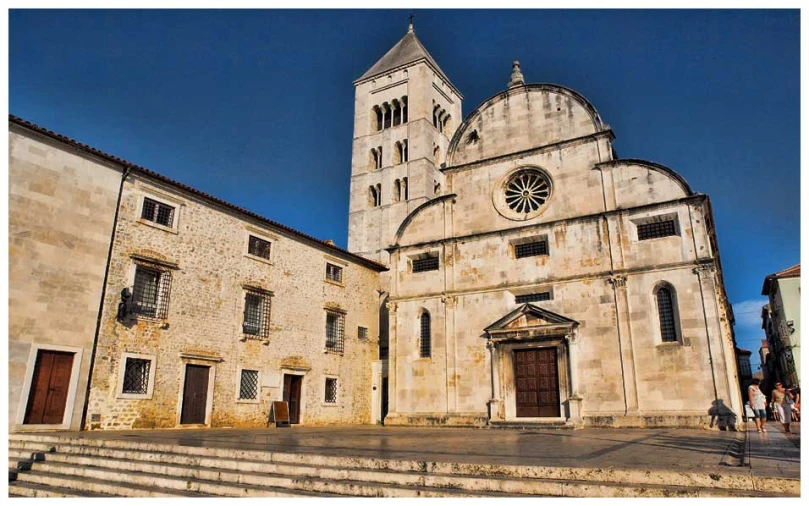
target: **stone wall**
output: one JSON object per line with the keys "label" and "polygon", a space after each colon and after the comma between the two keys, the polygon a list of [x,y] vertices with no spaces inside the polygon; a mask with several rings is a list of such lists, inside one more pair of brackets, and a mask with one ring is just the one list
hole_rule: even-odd
{"label": "stone wall", "polygon": [[[129,177],[124,188],[92,385],[87,428],[112,429],[174,427],[179,425],[186,363],[213,367],[211,400],[207,425],[214,427],[261,427],[267,423],[271,401],[282,400],[284,373],[303,374],[302,421],[306,425],[368,423],[371,419],[371,362],[376,359],[378,328],[378,273],[337,250],[305,243],[283,231],[144,176]],[[166,319],[115,319],[121,290],[133,285],[135,262],[145,260],[171,269],[171,286]],[[272,291],[269,339],[261,341],[242,334],[245,285]],[[154,368],[153,392],[146,398],[125,398],[120,387],[124,352],[149,357]],[[345,312],[344,354],[326,353],[326,307]],[[145,197],[176,207],[173,227],[165,227],[140,218]],[[240,367],[259,371],[261,387],[257,401],[238,401]],[[270,260],[246,254],[249,234],[271,241]],[[324,403],[325,376],[338,378],[339,393],[337,404]],[[325,279],[326,262],[344,267],[342,284]],[[367,327],[368,339],[358,339],[358,326]]]}
{"label": "stone wall", "polygon": [[[9,146],[9,425],[10,431],[63,428],[78,429],[80,425],[105,269],[122,170],[93,157],[87,156],[14,123],[10,123]],[[54,387],[69,389],[63,424],[20,425],[24,416],[38,349],[74,352],[74,369],[69,384]]]}

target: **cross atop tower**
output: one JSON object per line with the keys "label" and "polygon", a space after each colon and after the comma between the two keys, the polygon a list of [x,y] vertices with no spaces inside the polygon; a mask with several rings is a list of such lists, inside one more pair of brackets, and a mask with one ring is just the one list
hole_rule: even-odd
{"label": "cross atop tower", "polygon": [[410,33],[414,31],[414,28],[413,19],[415,16],[416,15],[411,13],[408,17],[409,23],[408,29],[408,33]]}

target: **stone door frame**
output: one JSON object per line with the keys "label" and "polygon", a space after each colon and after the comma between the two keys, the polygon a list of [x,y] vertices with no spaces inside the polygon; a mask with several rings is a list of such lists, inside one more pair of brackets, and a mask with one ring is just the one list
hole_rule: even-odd
{"label": "stone door frame", "polygon": [[[191,353],[180,353],[180,379],[175,423],[177,428],[188,428],[198,426],[202,426],[211,427],[211,423],[214,400],[214,394],[216,370],[216,364],[222,361],[222,357]],[[204,424],[181,424],[184,397],[185,381],[187,365],[196,365],[209,367],[209,373],[206,400],[205,420]]]}

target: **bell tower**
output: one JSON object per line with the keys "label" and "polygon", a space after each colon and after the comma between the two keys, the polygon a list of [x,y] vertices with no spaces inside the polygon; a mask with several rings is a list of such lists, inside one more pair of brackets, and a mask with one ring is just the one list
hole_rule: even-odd
{"label": "bell tower", "polygon": [[385,264],[389,263],[388,253],[383,249],[392,244],[398,227],[409,213],[425,202],[441,194],[445,187],[441,169],[451,137],[462,120],[462,96],[415,35],[412,18],[405,36],[355,82],[355,114],[353,142],[348,246],[349,250]]}

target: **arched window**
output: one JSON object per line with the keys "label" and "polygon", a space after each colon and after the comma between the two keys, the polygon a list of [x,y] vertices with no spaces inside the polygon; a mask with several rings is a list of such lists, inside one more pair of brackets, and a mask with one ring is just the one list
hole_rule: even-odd
{"label": "arched window", "polygon": [[408,177],[402,178],[402,188],[403,198],[406,202],[408,199],[408,178],[406,178]]}
{"label": "arched window", "polygon": [[429,358],[431,355],[431,321],[430,314],[425,310],[420,317],[420,357],[425,358]]}
{"label": "arched window", "polygon": [[370,152],[371,154],[371,167],[374,169],[378,169],[379,167],[378,155],[376,149],[372,148]]}
{"label": "arched window", "polygon": [[372,115],[373,121],[374,119],[374,124],[376,131],[381,131],[383,123],[383,115],[381,110],[379,106],[374,106],[372,110],[373,114]]}
{"label": "arched window", "polygon": [[376,193],[377,197],[376,204],[377,207],[381,205],[381,184],[377,184],[376,187]]}
{"label": "arched window", "polygon": [[396,202],[400,201],[401,199],[401,181],[397,178],[394,183],[394,190],[393,197]]}
{"label": "arched window", "polygon": [[374,186],[370,186],[369,189],[369,205],[372,207],[376,207],[379,205],[378,202],[378,194],[377,190]]}
{"label": "arched window", "polygon": [[407,139],[406,139],[402,141],[402,162],[407,162],[408,160],[408,143]]}
{"label": "arched window", "polygon": [[393,126],[398,126],[401,122],[401,109],[399,101],[394,99],[392,102],[393,112]]}
{"label": "arched window", "polygon": [[394,153],[394,164],[399,164],[403,162],[403,152],[402,145],[401,143],[397,141],[394,145],[395,148]]}
{"label": "arched window", "polygon": [[440,148],[437,144],[434,147],[433,157],[434,155],[434,161],[435,165],[439,165],[440,157]]}
{"label": "arched window", "polygon": [[391,128],[392,114],[390,104],[384,102],[383,107],[384,110],[383,115],[383,128]]}
{"label": "arched window", "polygon": [[443,119],[443,126],[442,131],[449,130],[451,125],[450,121],[451,119],[451,115],[446,113]]}
{"label": "arched window", "polygon": [[382,155],[383,153],[381,145],[377,149],[377,163],[376,168],[378,169],[382,168],[383,164]]}
{"label": "arched window", "polygon": [[676,308],[676,300],[673,289],[670,286],[664,285],[658,288],[655,295],[659,320],[660,335],[662,342],[678,342],[678,327],[676,317],[677,313]]}
{"label": "arched window", "polygon": [[408,119],[407,97],[405,96],[406,97],[402,97],[402,123],[407,123]]}
{"label": "arched window", "polygon": [[440,193],[440,189],[441,185],[436,181],[434,181],[434,195],[438,195]]}

